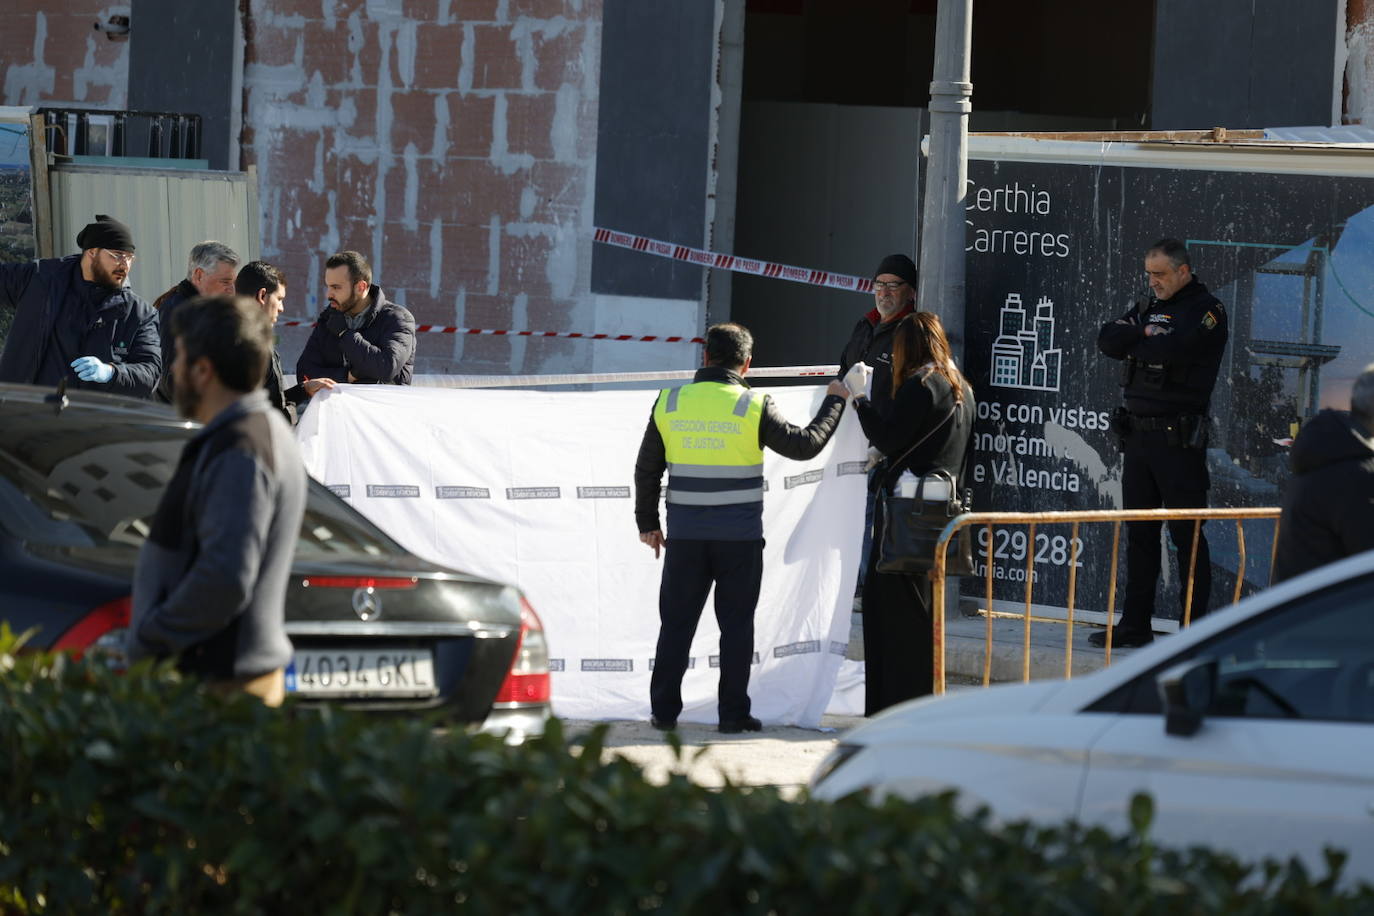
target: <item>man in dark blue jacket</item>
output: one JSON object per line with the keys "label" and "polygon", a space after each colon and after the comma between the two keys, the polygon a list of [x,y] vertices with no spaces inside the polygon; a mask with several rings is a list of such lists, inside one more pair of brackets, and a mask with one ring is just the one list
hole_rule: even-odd
{"label": "man in dark blue jacket", "polygon": [[373,284],[371,267],[359,252],[343,251],[326,260],[325,280],[328,304],[321,313],[296,365],[297,382],[328,377],[338,382],[394,384],[412,384],[416,343],[414,318],[407,309],[386,299],[380,287]]}
{"label": "man in dark blue jacket", "polygon": [[99,215],[76,236],[82,254],[17,264],[0,264],[0,307],[14,308],[14,319],[0,359],[0,381],[53,386],[64,380],[72,387],[90,388],[139,397],[149,398],[162,367],[156,311],[125,286],[135,255],[130,228],[109,216]]}

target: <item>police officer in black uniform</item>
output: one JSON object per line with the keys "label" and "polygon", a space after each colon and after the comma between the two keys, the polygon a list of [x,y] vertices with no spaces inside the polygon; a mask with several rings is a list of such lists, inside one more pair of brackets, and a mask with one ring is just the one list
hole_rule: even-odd
{"label": "police officer in black uniform", "polygon": [[[1209,484],[1206,454],[1209,403],[1228,337],[1228,317],[1222,305],[1192,273],[1187,248],[1177,239],[1161,239],[1148,249],[1144,264],[1153,296],[1139,301],[1121,317],[1103,325],[1097,342],[1102,353],[1123,362],[1124,405],[1113,417],[1113,430],[1121,441],[1124,460],[1122,484],[1124,506],[1129,509],[1206,507]],[[1113,648],[1137,647],[1153,641],[1151,621],[1160,567],[1160,522],[1128,522],[1127,577],[1122,617],[1112,636]],[[1205,615],[1211,583],[1210,555],[1206,539],[1199,530],[1190,617]],[[1169,531],[1180,562],[1180,607],[1186,605],[1188,567],[1192,553],[1194,521],[1169,522]],[[1090,634],[1092,645],[1105,646],[1106,632]]]}

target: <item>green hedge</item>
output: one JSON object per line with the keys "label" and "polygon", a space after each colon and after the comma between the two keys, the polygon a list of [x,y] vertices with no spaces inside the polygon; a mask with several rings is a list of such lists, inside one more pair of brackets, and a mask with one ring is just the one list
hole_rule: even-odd
{"label": "green hedge", "polygon": [[[1333,874],[1315,880],[1297,866],[1249,868],[1219,854],[1156,849],[1145,838],[1071,828],[991,827],[985,817],[961,817],[948,796],[873,807],[856,798],[836,804],[783,801],[771,790],[698,788],[680,777],[655,787],[628,761],[600,762],[604,729],[569,742],[555,723],[545,738],[515,749],[483,736],[441,732],[420,718],[373,717],[299,708],[267,709],[245,698],[221,701],[164,669],[138,668],[123,676],[69,658],[15,652],[15,640],[0,632],[0,912],[219,913],[680,913],[1168,913],[1352,913],[1374,909],[1374,890],[1340,894]],[[1143,828],[1150,805],[1142,798],[1135,815]]]}

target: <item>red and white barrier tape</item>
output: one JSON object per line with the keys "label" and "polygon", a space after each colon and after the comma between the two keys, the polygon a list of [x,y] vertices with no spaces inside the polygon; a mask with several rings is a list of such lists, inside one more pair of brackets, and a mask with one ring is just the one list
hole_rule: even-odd
{"label": "red and white barrier tape", "polygon": [[[452,388],[513,388],[615,383],[622,384],[690,380],[695,375],[695,369],[582,374],[512,375],[457,375],[415,374],[412,382],[413,386]],[[806,377],[833,378],[838,375],[838,365],[774,367],[751,367],[747,375],[749,379]],[[295,376],[287,375],[285,383],[286,387],[295,385]]]}
{"label": "red and white barrier tape", "polygon": [[[593,340],[672,343],[702,344],[706,341],[700,337],[591,333],[517,330],[501,330],[429,325],[417,325],[416,333],[435,333],[544,338],[559,338]],[[316,322],[308,319],[291,319],[277,322],[279,327],[313,327]]]}
{"label": "red and white barrier tape", "polygon": [[[867,293],[872,292],[871,279],[737,257],[596,227],[594,241],[708,267],[838,289]],[[702,344],[706,341],[701,337],[484,329],[430,325],[417,325],[416,333],[430,333],[641,342]],[[280,327],[314,327],[315,321],[307,319],[291,319],[277,322]]]}
{"label": "red and white barrier tape", "polygon": [[594,238],[596,242],[648,253],[710,268],[727,270],[759,276],[783,279],[806,284],[866,293],[872,292],[872,279],[846,275],[723,254],[602,228],[594,228]]}
{"label": "red and white barrier tape", "polygon": [[[683,381],[693,378],[695,369],[636,372],[510,376],[447,375],[415,375],[412,382],[416,386],[455,388],[507,388],[593,384]],[[823,366],[773,367],[751,367],[747,375],[748,379],[809,377],[820,378],[835,378],[838,373],[838,365]]]}

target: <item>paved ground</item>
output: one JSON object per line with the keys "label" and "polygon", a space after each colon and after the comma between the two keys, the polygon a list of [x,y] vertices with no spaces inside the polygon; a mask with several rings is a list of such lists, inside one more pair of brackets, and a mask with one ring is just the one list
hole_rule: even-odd
{"label": "paved ground", "polygon": [[[795,794],[844,731],[863,721],[862,717],[825,716],[819,730],[767,725],[760,734],[720,735],[714,725],[682,723],[679,728],[683,754],[677,759],[663,734],[644,721],[618,721],[609,723],[605,757],[620,756],[639,764],[651,781],[664,782],[672,772],[684,772],[698,785],[722,787],[728,778],[734,785],[777,786],[787,795]],[[582,720],[570,720],[564,723],[570,733],[578,733],[596,724]]]}
{"label": "paved ground", "polygon": [[[683,723],[679,730],[683,748],[682,758],[676,757],[662,734],[644,721],[612,721],[606,745],[605,756],[622,756],[640,765],[651,780],[663,782],[672,772],[683,772],[700,785],[719,787],[728,779],[736,785],[776,786],[789,796],[805,785],[813,770],[847,730],[864,721],[862,717],[825,716],[820,730],[768,725],[758,734],[720,735],[713,725]],[[947,682],[950,690],[981,689],[987,624],[985,616],[969,617],[953,612],[947,616]],[[1021,681],[1025,662],[1025,624],[1021,619],[993,618],[992,680]],[[1065,648],[1069,641],[1064,623],[1032,621],[1030,639],[1030,677],[1064,677]],[[1081,624],[1073,629],[1072,666],[1075,676],[1103,667],[1104,651],[1087,645],[1087,634],[1098,628]],[[862,658],[861,616],[856,616],[849,656]],[[571,734],[587,729],[595,723],[570,719],[565,725]]]}

